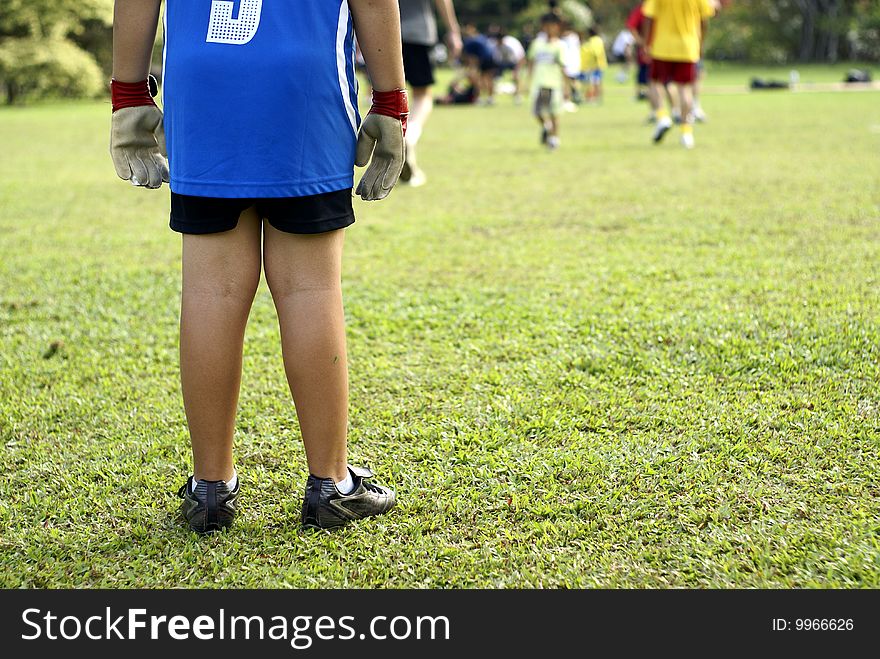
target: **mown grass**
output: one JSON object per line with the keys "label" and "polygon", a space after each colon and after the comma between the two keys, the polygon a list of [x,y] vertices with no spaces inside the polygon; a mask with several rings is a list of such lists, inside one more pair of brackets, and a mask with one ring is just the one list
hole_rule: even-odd
{"label": "mown grass", "polygon": [[395,512],[336,533],[300,531],[298,511],[306,467],[281,365],[275,315],[263,284],[249,323],[237,439],[238,468],[245,484],[243,516],[232,532],[203,540],[187,532],[176,517],[175,489],[189,473],[187,434],[179,396],[176,351],[180,238],[167,228],[168,193],[136,190],[116,180],[107,153],[107,105],[65,104],[0,111],[0,465],[0,587],[880,587],[880,422],[878,294],[880,283],[880,104],[876,93],[706,95],[711,124],[697,128],[697,150],[687,153],[674,142],[650,146],[644,108],[611,80],[605,105],[563,116],[561,151],[544,153],[528,111],[504,98],[496,108],[438,108],[423,139],[422,160],[431,180],[423,189],[398,188],[385,203],[357,204],[358,221],[347,235],[345,278],[352,384],[351,451],[353,462],[368,464],[400,492]]}

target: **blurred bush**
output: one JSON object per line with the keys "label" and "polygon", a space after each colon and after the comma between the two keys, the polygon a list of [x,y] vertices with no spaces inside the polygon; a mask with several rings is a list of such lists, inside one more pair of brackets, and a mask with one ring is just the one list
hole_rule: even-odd
{"label": "blurred bush", "polygon": [[0,45],[0,78],[5,89],[7,105],[52,97],[96,97],[105,92],[104,75],[93,57],[70,41],[56,38],[41,39],[25,38],[5,38]]}
{"label": "blurred bush", "polygon": [[[578,0],[558,0],[556,10],[569,26],[576,30],[584,30],[593,25],[593,15],[588,5]],[[536,30],[540,28],[540,18],[549,11],[549,3],[545,0],[532,0],[528,6],[516,15],[515,23],[516,27],[521,29],[527,26]]]}
{"label": "blurred bush", "polygon": [[8,104],[53,97],[94,97],[106,90],[105,80],[108,76],[111,63],[112,20],[113,0],[0,0],[0,90]]}
{"label": "blurred bush", "polygon": [[710,22],[707,39],[706,52],[708,58],[780,64],[795,61],[809,62],[866,61],[880,61],[880,3],[876,0],[733,0],[726,3],[717,17]]}

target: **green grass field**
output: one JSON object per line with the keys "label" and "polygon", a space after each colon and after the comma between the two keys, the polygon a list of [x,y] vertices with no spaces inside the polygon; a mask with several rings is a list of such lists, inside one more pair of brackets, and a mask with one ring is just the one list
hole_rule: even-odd
{"label": "green grass field", "polygon": [[[231,532],[204,539],[188,533],[177,516],[176,489],[188,475],[189,449],[178,384],[177,351],[180,237],[167,229],[168,193],[134,189],[116,179],[107,153],[108,105],[87,103],[0,110],[0,552],[1,587],[880,587],[880,312],[880,96],[876,93],[760,93],[704,97],[711,123],[696,128],[697,149],[683,151],[674,131],[660,147],[650,145],[645,108],[611,79],[605,105],[563,115],[562,148],[552,155],[538,148],[538,129],[526,110],[504,97],[496,108],[437,108],[423,140],[421,159],[430,179],[423,189],[399,188],[385,203],[357,204],[358,221],[348,232],[344,278],[350,347],[352,462],[368,464],[400,492],[396,511],[339,533],[301,531],[298,512],[307,468],[281,364],[276,318],[265,283],[258,294],[248,330],[237,438],[237,467],[244,481],[243,516]],[[745,82],[754,72],[727,66],[715,83]],[[815,80],[840,80],[839,70],[815,71]]]}

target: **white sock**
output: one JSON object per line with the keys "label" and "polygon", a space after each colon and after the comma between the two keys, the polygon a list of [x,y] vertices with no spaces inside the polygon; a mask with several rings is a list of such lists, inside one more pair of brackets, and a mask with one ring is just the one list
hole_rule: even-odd
{"label": "white sock", "polygon": [[350,472],[348,472],[345,479],[336,483],[336,487],[339,492],[344,495],[350,494],[354,489],[354,483],[352,478]]}
{"label": "white sock", "polygon": [[[234,489],[238,481],[237,472],[233,471],[233,475],[226,483],[226,484],[230,491]],[[200,481],[193,478],[191,482],[191,492],[194,492],[197,486]]]}

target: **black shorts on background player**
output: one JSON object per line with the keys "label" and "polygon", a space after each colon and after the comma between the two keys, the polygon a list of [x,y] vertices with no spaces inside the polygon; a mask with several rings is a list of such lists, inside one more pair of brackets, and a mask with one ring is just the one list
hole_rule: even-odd
{"label": "black shorts on background player", "polygon": [[414,87],[427,87],[433,85],[435,81],[433,73],[433,64],[430,57],[431,46],[404,42],[402,45],[404,69],[406,81]]}

